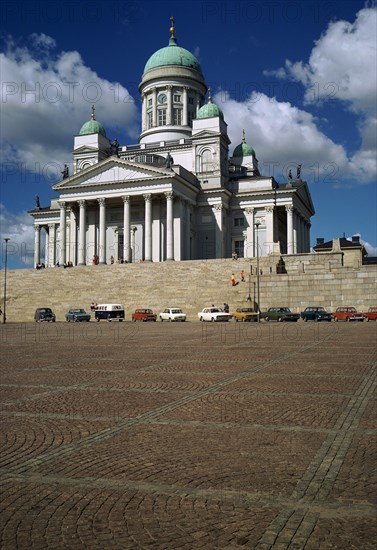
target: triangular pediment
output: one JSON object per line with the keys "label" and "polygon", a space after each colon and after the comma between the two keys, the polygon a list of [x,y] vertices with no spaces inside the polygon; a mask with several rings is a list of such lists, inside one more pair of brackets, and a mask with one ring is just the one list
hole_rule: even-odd
{"label": "triangular pediment", "polygon": [[53,189],[60,191],[74,187],[113,185],[117,183],[145,181],[151,180],[172,178],[176,175],[170,170],[160,167],[158,168],[144,164],[132,162],[122,159],[112,157],[102,162],[93,165],[54,185]]}

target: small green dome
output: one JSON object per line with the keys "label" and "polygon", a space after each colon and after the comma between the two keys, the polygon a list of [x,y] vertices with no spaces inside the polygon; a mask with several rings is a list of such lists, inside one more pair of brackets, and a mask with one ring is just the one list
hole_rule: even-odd
{"label": "small green dome", "polygon": [[209,102],[201,107],[198,112],[196,118],[199,119],[203,119],[215,117],[219,117],[223,119],[224,117],[222,110],[215,104],[211,102]]}
{"label": "small green dome", "polygon": [[233,157],[255,156],[255,152],[251,146],[246,143],[245,138],[245,133],[243,130],[243,135],[242,142],[235,148],[233,153]]}
{"label": "small green dome", "polygon": [[95,133],[100,134],[107,138],[106,133],[106,132],[104,128],[101,123],[97,121],[94,117],[94,113],[92,112],[91,120],[87,121],[82,127],[79,133],[79,135],[95,134]]}
{"label": "small green dome", "polygon": [[156,51],[149,59],[146,64],[144,69],[144,73],[152,69],[164,66],[178,66],[187,67],[195,70],[202,74],[202,71],[199,62],[193,54],[184,48],[178,46],[175,38],[173,35],[169,41],[169,45]]}

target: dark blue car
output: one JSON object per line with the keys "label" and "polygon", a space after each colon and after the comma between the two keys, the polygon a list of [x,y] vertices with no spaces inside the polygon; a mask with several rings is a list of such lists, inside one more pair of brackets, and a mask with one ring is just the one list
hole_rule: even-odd
{"label": "dark blue car", "polygon": [[331,322],[333,318],[331,313],[328,313],[323,307],[317,306],[309,306],[300,314],[301,318],[305,321],[327,321]]}

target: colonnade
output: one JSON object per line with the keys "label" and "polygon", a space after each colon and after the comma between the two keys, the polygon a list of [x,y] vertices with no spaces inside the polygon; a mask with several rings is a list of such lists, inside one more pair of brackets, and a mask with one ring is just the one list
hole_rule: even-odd
{"label": "colonnade", "polygon": [[[35,230],[34,251],[34,266],[40,264],[41,252],[41,227],[46,230],[45,258],[47,266],[62,265],[67,264],[67,251],[70,245],[78,254],[72,253],[68,255],[70,261],[75,265],[87,265],[87,217],[88,207],[92,208],[94,202],[83,199],[75,202],[58,201],[59,209],[59,219],[50,223],[37,223],[33,226]],[[123,202],[123,261],[128,263],[132,261],[132,252],[135,248],[135,227],[131,226],[131,195],[120,196]],[[108,204],[105,197],[96,198],[99,210],[98,223],[98,234],[97,259],[99,264],[107,264],[106,252],[107,248],[106,237],[106,212]],[[174,245],[174,194],[170,190],[164,193],[166,204],[166,260],[175,260]],[[155,195],[148,193],[142,195],[144,200],[144,261],[152,261],[152,202]],[[76,215],[73,210],[78,206],[78,233],[76,237],[76,226],[73,232],[73,241],[67,245],[67,231],[71,224],[76,225]],[[67,207],[70,211],[67,217]]]}
{"label": "colonnade", "polygon": [[[256,246],[256,231],[263,231],[264,239],[263,245],[267,254],[273,252],[273,243],[279,240],[278,232],[276,228],[277,222],[277,214],[274,206],[267,206],[262,211],[253,207],[246,207],[244,211],[248,229],[244,232],[246,257],[254,257],[257,255]],[[293,205],[285,205],[286,217],[286,232],[287,254],[305,253],[310,251],[310,224],[308,220],[297,211]],[[259,246],[261,249],[261,239],[259,239]]]}

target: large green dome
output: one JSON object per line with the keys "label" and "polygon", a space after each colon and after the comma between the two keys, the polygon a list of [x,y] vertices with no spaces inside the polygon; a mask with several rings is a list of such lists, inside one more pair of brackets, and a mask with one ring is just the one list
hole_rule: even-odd
{"label": "large green dome", "polygon": [[174,18],[170,17],[172,24],[170,31],[171,34],[168,46],[160,49],[151,56],[147,62],[144,69],[144,73],[155,68],[166,66],[180,66],[190,68],[195,70],[202,74],[201,68],[199,62],[193,54],[187,50],[178,46],[176,40],[175,35]]}
{"label": "large green dome", "polygon": [[94,117],[94,113],[92,113],[92,115],[91,120],[90,120],[83,124],[83,125],[79,133],[79,135],[95,134],[95,133],[100,134],[107,138],[106,133],[106,132],[104,128],[101,123],[97,121]]}

